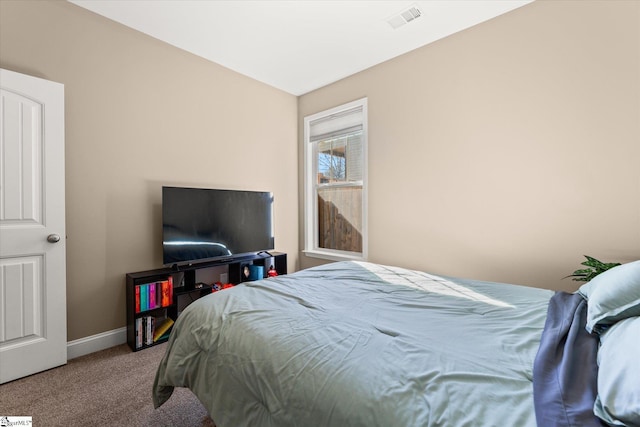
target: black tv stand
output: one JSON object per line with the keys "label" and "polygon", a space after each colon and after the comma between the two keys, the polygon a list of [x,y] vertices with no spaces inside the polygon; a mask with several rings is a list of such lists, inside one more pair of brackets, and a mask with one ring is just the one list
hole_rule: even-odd
{"label": "black tv stand", "polygon": [[196,281],[196,269],[210,267],[206,266],[200,267],[199,264],[194,265],[190,263],[180,266],[178,264],[174,264],[169,268],[171,272],[178,273],[183,273],[182,283],[176,285],[185,290],[191,290],[195,289]]}
{"label": "black tv stand", "polygon": [[[265,278],[270,266],[267,260],[270,260],[279,275],[287,272],[286,254],[275,252],[262,251],[254,254],[246,254],[224,258],[186,264],[181,266],[175,264],[170,268],[174,272],[184,273],[183,285],[185,290],[191,290],[195,289],[196,282],[196,271],[202,269],[220,266],[228,266],[229,272],[229,283],[237,284],[247,280],[243,275],[244,267],[248,265],[263,265]],[[175,285],[180,286],[180,284]]]}
{"label": "black tv stand", "polygon": [[186,290],[191,290],[195,289],[196,281],[196,271],[195,269],[191,269],[189,270],[185,270],[184,273],[184,286]]}
{"label": "black tv stand", "polygon": [[[153,318],[157,321],[169,318],[175,321],[183,308],[196,299],[211,293],[211,284],[201,283],[197,278],[197,271],[213,267],[227,267],[228,283],[236,285],[249,279],[242,273],[248,265],[264,266],[263,271],[266,278],[269,268],[273,265],[278,275],[287,274],[287,253],[272,252],[269,257],[258,253],[191,264],[181,266],[176,264],[163,268],[126,274],[127,334],[127,341],[132,350],[137,351],[168,340],[168,334],[151,343],[144,342],[140,345],[137,341],[137,325],[141,319]],[[136,289],[144,285],[165,281],[172,281],[173,285],[172,297],[168,304],[140,311],[136,311]]]}

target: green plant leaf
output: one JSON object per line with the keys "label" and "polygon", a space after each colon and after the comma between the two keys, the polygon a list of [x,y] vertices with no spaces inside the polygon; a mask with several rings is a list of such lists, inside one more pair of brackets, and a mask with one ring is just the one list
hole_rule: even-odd
{"label": "green plant leaf", "polygon": [[580,264],[590,268],[576,270],[570,275],[564,278],[572,277],[574,281],[583,281],[587,282],[591,280],[598,275],[607,270],[622,264],[618,263],[605,263],[594,258],[586,255],[583,256],[588,259]]}
{"label": "green plant leaf", "polygon": [[600,267],[602,263],[596,259],[585,255],[585,256],[587,259],[587,261],[583,262],[582,265],[589,266],[594,268],[598,268]]}

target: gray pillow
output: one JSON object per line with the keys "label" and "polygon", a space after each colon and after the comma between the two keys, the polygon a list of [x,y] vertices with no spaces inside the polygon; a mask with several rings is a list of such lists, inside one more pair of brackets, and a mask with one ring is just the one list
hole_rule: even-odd
{"label": "gray pillow", "polygon": [[640,317],[632,317],[618,322],[600,336],[601,344],[598,353],[598,396],[594,405],[594,414],[611,426],[640,426]]}
{"label": "gray pillow", "polygon": [[640,260],[618,266],[601,273],[577,291],[588,299],[588,304],[586,330],[590,332],[601,332],[602,326],[613,324],[617,321],[630,317],[640,315]]}

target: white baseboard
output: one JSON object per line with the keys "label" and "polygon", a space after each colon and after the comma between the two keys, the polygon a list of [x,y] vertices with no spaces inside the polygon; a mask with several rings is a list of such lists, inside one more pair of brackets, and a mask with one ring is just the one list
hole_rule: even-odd
{"label": "white baseboard", "polygon": [[126,327],[113,330],[67,342],[67,360],[73,359],[82,356],[98,351],[126,343]]}

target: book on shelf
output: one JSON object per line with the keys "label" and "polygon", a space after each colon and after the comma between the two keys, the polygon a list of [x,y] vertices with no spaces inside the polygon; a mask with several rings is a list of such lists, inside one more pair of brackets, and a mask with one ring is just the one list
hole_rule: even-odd
{"label": "book on shelf", "polygon": [[138,313],[158,308],[171,306],[173,299],[173,278],[170,276],[165,280],[136,285],[134,290],[135,294],[135,312]]}
{"label": "book on shelf", "polygon": [[173,319],[169,318],[165,318],[165,319],[160,320],[155,328],[155,330],[153,334],[153,342],[156,342],[166,334],[173,325],[174,323]]}
{"label": "book on shelf", "polygon": [[148,310],[148,300],[147,302],[148,296],[148,284],[142,284],[144,285],[140,285],[141,307],[141,311],[145,311]]}
{"label": "book on shelf", "polygon": [[171,299],[172,284],[168,281],[164,281],[162,282],[161,283],[161,302],[162,306],[167,306],[171,304]]}
{"label": "book on shelf", "polygon": [[136,337],[135,346],[137,348],[141,348],[143,343],[143,318],[140,317],[135,319],[135,339]]}
{"label": "book on shelf", "polygon": [[157,318],[153,316],[142,316],[135,319],[135,348],[139,349],[145,346],[149,346],[168,336],[171,328],[175,322],[170,318]]}
{"label": "book on shelf", "polygon": [[157,295],[156,294],[156,283],[151,283],[147,286],[149,286],[148,293],[149,309],[152,309],[156,308]]}
{"label": "book on shelf", "polygon": [[147,316],[146,318],[145,316],[145,324],[146,324],[144,341],[146,345],[150,345],[153,344],[153,340],[154,328],[155,318],[151,316]]}

